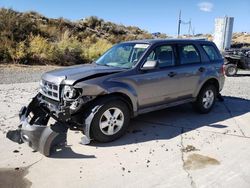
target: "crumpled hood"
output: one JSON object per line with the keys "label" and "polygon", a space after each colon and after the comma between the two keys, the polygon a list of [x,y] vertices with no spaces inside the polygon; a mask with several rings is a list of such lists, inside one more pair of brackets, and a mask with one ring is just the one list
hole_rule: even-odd
{"label": "crumpled hood", "polygon": [[72,66],[55,70],[47,72],[42,75],[42,79],[55,83],[59,85],[60,83],[65,82],[65,84],[71,85],[75,82],[80,79],[88,79],[88,77],[94,78],[95,76],[97,77],[108,74],[119,72],[125,70],[121,68],[104,66],[93,64],[86,64],[84,65],[80,65]]}

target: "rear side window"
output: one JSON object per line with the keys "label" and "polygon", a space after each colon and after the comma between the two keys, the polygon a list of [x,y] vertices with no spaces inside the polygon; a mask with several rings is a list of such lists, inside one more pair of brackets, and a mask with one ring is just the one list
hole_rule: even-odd
{"label": "rear side window", "polygon": [[220,59],[220,58],[215,48],[213,47],[215,46],[209,45],[202,45],[202,46],[209,58],[209,59],[213,61],[213,60],[217,60]]}
{"label": "rear side window", "polygon": [[147,59],[148,60],[153,60],[158,61],[160,69],[161,68],[167,67],[171,66],[174,66],[175,64],[175,58],[173,49],[171,45],[165,45],[157,47],[156,47],[150,54]]}
{"label": "rear side window", "polygon": [[180,45],[179,48],[180,58],[180,62],[181,64],[185,64],[200,63],[200,57],[199,53],[195,47],[193,46],[195,45]]}

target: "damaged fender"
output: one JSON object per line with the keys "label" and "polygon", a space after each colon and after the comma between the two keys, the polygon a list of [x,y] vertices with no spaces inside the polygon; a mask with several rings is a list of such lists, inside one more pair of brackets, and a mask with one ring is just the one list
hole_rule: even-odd
{"label": "damaged fender", "polygon": [[109,87],[106,86],[102,84],[100,86],[98,85],[93,85],[90,83],[80,82],[73,86],[76,88],[83,88],[82,95],[83,96],[98,96],[110,94],[120,94],[127,97],[130,100],[132,109],[133,111],[133,116],[137,116],[138,106],[138,97],[136,92],[135,89],[130,86],[127,83],[123,82],[110,81],[109,83]]}
{"label": "damaged fender", "polygon": [[89,144],[91,140],[90,133],[90,129],[92,121],[95,115],[102,106],[95,106],[97,107],[93,108],[90,114],[85,120],[85,124],[84,131],[85,135],[86,136],[82,137],[81,142],[81,144],[85,145]]}

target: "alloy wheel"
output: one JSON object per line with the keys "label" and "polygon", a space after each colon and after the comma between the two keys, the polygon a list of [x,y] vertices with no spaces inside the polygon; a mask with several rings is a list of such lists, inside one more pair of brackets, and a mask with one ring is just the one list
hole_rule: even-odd
{"label": "alloy wheel", "polygon": [[214,92],[211,90],[207,90],[204,95],[202,101],[203,105],[205,109],[209,109],[213,104],[214,100]]}
{"label": "alloy wheel", "polygon": [[113,135],[115,134],[123,127],[124,123],[124,115],[122,111],[118,108],[109,108],[102,114],[99,122],[100,130],[101,130],[103,134],[108,135]]}

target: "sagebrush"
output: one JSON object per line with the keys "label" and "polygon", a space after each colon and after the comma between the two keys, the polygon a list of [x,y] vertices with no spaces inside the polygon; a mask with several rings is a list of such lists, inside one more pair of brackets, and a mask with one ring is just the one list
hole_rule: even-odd
{"label": "sagebrush", "polygon": [[[62,18],[54,19],[50,19],[35,12],[28,12],[22,13],[9,9],[2,8],[0,11],[0,63],[31,64],[47,64],[68,65],[84,63],[88,63],[100,56],[104,52],[114,44],[123,41],[139,39],[152,38],[151,34],[136,27],[120,25],[105,21],[94,16],[78,21],[70,21]],[[160,37],[166,37],[164,34]]]}

